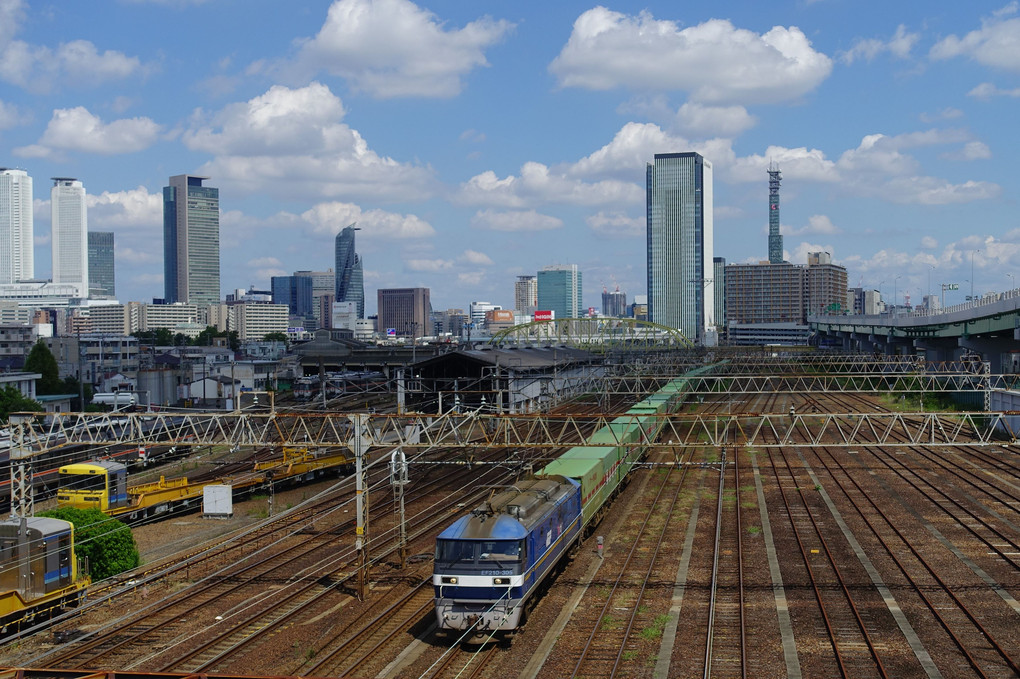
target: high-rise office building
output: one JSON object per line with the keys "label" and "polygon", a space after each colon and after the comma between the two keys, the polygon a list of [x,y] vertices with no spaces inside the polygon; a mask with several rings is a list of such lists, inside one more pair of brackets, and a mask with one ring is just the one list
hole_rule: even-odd
{"label": "high-rise office building", "polygon": [[335,275],[336,287],[335,302],[353,302],[357,304],[359,320],[365,318],[365,299],[362,264],[361,257],[356,253],[355,240],[355,234],[358,228],[352,223],[337,234],[335,241]]}
{"label": "high-rise office building", "polygon": [[432,326],[430,322],[431,315],[430,288],[401,288],[399,289],[378,289],[377,294],[378,314],[377,327],[381,334],[417,338],[430,333]]}
{"label": "high-rise office building", "polygon": [[656,154],[646,170],[647,273],[648,310],[649,320],[679,330],[690,340],[707,345],[715,344],[714,320],[713,249],[713,188],[711,163],[696,152]]}
{"label": "high-rise office building", "polygon": [[726,295],[725,286],[725,274],[726,262],[725,258],[719,257],[713,257],[713,285],[715,294],[714,299],[715,308],[714,313],[714,318],[717,330],[725,328],[726,319],[725,306]]}
{"label": "high-rise office building", "polygon": [[277,276],[271,277],[272,300],[274,304],[287,304],[291,316],[308,317],[313,316],[314,309],[313,304],[313,279],[309,277],[293,275],[295,276]]}
{"label": "high-rise office building", "polygon": [[88,244],[89,297],[96,299],[116,299],[115,282],[115,273],[114,236],[113,232],[98,232],[90,231],[87,236]]}
{"label": "high-rise office building", "polygon": [[33,192],[32,179],[24,170],[0,168],[0,283],[13,283],[34,278],[34,249]]}
{"label": "high-rise office building", "polygon": [[[299,277],[306,277],[312,279],[312,300],[313,314],[317,328],[330,328],[331,307],[335,300],[336,288],[336,278],[331,267],[324,271],[295,271],[293,275]],[[328,301],[322,302],[325,297]]]}
{"label": "high-rise office building", "polygon": [[179,175],[170,178],[169,186],[164,187],[164,273],[165,299],[166,303],[215,304],[221,301],[220,285],[219,193],[217,188],[202,186],[207,177]]}
{"label": "high-rise office building", "polygon": [[779,190],[781,181],[781,175],[778,165],[771,161],[767,171],[769,176],[769,238],[768,242],[769,262],[775,264],[783,262],[783,238],[780,232]]}
{"label": "high-rise office building", "polygon": [[537,306],[537,277],[532,275],[519,275],[516,280],[514,289],[515,309],[518,313],[523,315],[533,313]]}
{"label": "high-rise office building", "polygon": [[603,287],[602,298],[602,315],[615,318],[622,318],[627,316],[627,300],[626,293],[621,291],[617,285],[613,292]]}
{"label": "high-rise office building", "polygon": [[75,178],[54,177],[51,192],[51,231],[52,283],[74,285],[78,297],[86,298],[89,292],[87,211],[83,183]]}
{"label": "high-rise office building", "polygon": [[577,318],[581,317],[582,301],[582,274],[576,265],[548,266],[537,272],[537,308],[546,311],[553,311],[555,319],[570,318]]}

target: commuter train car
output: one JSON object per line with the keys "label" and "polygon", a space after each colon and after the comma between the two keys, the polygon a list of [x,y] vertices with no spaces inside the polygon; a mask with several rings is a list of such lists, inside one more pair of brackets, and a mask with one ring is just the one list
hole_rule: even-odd
{"label": "commuter train car", "polygon": [[[437,626],[443,633],[460,632],[469,642],[479,642],[520,628],[539,588],[574,544],[579,542],[602,518],[609,504],[627,480],[629,472],[642,458],[665,424],[665,416],[677,410],[690,390],[689,380],[678,377],[591,435],[585,445],[573,447],[538,471],[535,477],[492,499],[444,530],[437,539],[433,578]],[[713,369],[705,366],[687,374],[693,377]],[[566,484],[573,488],[573,497],[567,497]],[[506,549],[518,549],[512,556]],[[491,556],[501,548],[500,556]]]}
{"label": "commuter train car", "polygon": [[74,552],[74,529],[71,523],[53,518],[32,517],[25,519],[12,518],[0,522],[0,637],[12,633],[50,616],[66,606],[76,606],[84,600],[85,592],[91,581],[87,573],[87,564],[79,564]]}
{"label": "commuter train car", "polygon": [[437,541],[434,582],[436,593],[436,613],[443,630],[470,630],[473,639],[480,640],[497,631],[513,630],[521,625],[531,595],[580,535],[580,486],[576,481],[563,477],[550,476],[523,481],[512,489],[498,494],[443,531]]}

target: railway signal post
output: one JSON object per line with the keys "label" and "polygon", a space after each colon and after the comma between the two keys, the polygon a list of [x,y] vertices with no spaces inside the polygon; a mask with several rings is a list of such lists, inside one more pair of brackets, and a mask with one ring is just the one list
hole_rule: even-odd
{"label": "railway signal post", "polygon": [[366,446],[364,431],[367,419],[366,415],[359,413],[352,415],[353,433],[351,444],[355,458],[356,500],[356,512],[357,516],[355,548],[359,555],[358,582],[358,594],[359,600],[364,601],[366,597],[367,583],[369,565],[367,541],[368,525],[368,497],[366,472],[363,459]]}
{"label": "railway signal post", "polygon": [[408,481],[408,469],[406,457],[402,450],[398,449],[391,454],[390,469],[390,479],[396,496],[399,509],[399,527],[398,552],[401,570],[405,567],[407,552],[407,541],[405,517],[404,488]]}

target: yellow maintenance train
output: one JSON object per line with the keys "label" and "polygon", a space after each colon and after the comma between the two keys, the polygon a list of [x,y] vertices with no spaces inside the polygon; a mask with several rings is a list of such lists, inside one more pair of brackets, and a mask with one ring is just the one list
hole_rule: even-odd
{"label": "yellow maintenance train", "polygon": [[128,486],[125,465],[109,460],[102,460],[65,465],[59,469],[58,507],[96,508],[109,515],[131,522],[159,518],[175,513],[196,510],[201,506],[205,488],[211,485],[230,485],[235,496],[253,492],[270,484],[292,484],[314,480],[330,473],[346,473],[351,469],[352,459],[341,450],[313,450],[284,448],[282,459],[256,463],[247,471],[229,477],[203,481],[192,481],[185,477],[168,479],[161,476],[159,481]]}

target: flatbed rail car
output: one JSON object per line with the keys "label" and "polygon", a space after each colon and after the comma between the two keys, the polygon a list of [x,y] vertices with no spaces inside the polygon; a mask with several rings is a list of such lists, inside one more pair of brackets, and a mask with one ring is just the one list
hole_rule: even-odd
{"label": "flatbed rail car", "polygon": [[16,632],[51,616],[66,607],[79,605],[84,599],[87,588],[91,582],[87,572],[87,563],[80,564],[74,552],[74,527],[70,522],[46,517],[30,517],[24,519],[12,518],[0,522],[0,637]]}
{"label": "flatbed rail car", "polygon": [[[641,461],[662,430],[667,415],[678,410],[690,392],[690,380],[681,377],[671,381],[590,436],[586,442],[567,451],[512,489],[477,507],[441,533],[437,539],[433,578],[437,626],[442,635],[459,635],[468,642],[483,642],[497,635],[512,633],[523,625],[530,607],[536,602],[542,585],[575,546],[602,518],[612,500],[627,481],[632,467]],[[695,377],[715,369],[712,365],[689,372],[685,377]]]}
{"label": "flatbed rail car", "polygon": [[125,485],[123,465],[107,461],[96,461],[65,466],[60,469],[61,483],[57,498],[57,507],[97,508],[112,516],[132,521],[144,520],[197,509],[201,506],[205,487],[212,485],[231,485],[233,495],[238,496],[253,492],[269,484],[293,484],[324,476],[330,472],[345,473],[350,472],[351,458],[342,452],[295,450],[285,449],[283,459],[256,463],[249,471],[234,476],[202,481],[192,481],[185,477],[168,479],[162,475],[158,481],[130,486]]}

